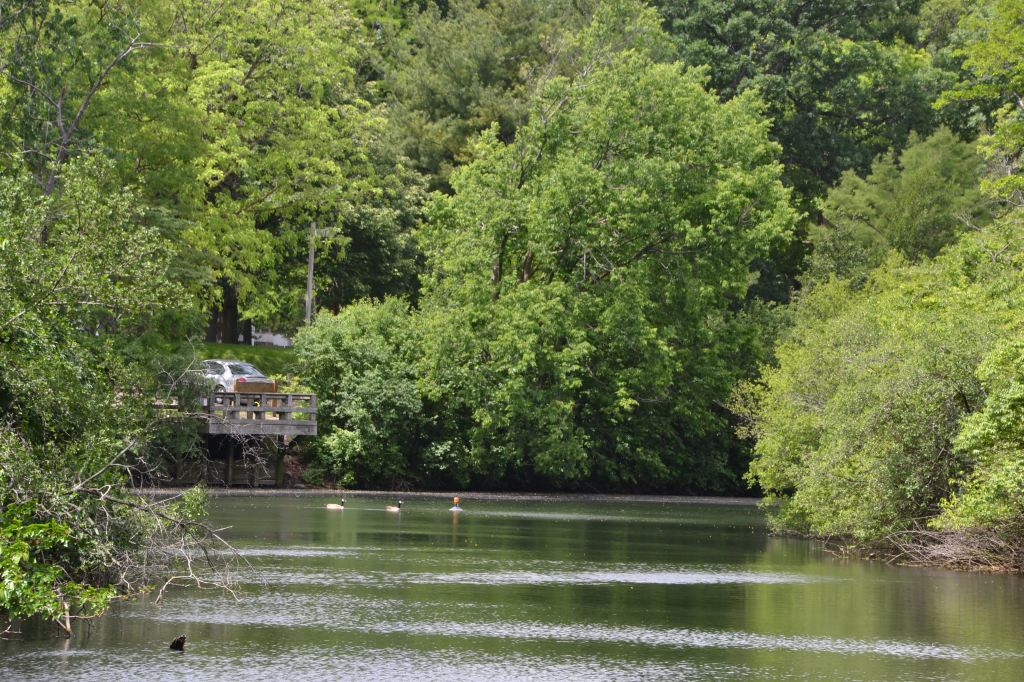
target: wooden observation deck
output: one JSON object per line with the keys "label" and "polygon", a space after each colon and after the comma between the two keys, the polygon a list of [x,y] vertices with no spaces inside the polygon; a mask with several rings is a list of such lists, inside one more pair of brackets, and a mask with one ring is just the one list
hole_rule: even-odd
{"label": "wooden observation deck", "polygon": [[[209,447],[215,439],[221,444],[218,449],[227,456],[221,479],[207,465],[211,460],[202,457],[201,471],[195,471],[199,479],[211,484],[232,485],[242,483],[253,487],[266,484],[282,486],[285,478],[285,450],[294,437],[317,436],[317,399],[315,394],[264,392],[250,391],[210,393],[197,402],[190,400],[184,405],[176,396],[154,401],[153,406],[164,419],[195,423],[200,433],[216,438],[207,438]],[[276,459],[274,475],[268,479],[266,461]],[[244,449],[241,465],[236,467],[236,452],[240,446]],[[173,477],[177,481],[182,475],[180,469]]]}
{"label": "wooden observation deck", "polygon": [[291,393],[234,392],[224,393],[217,392],[204,400],[203,412],[197,415],[202,421],[200,428],[201,433],[212,435],[253,436],[279,436],[292,437],[317,435],[317,402],[315,394]]}

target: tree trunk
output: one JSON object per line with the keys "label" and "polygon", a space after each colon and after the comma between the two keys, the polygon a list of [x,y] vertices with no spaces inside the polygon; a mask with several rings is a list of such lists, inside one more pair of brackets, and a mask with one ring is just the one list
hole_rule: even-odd
{"label": "tree trunk", "polygon": [[206,342],[215,343],[219,341],[220,323],[220,307],[215,307],[210,310],[205,337]]}
{"label": "tree trunk", "polygon": [[221,342],[233,344],[238,343],[239,331],[239,320],[237,291],[233,285],[229,283],[226,279],[222,279],[221,283],[223,295],[221,310]]}

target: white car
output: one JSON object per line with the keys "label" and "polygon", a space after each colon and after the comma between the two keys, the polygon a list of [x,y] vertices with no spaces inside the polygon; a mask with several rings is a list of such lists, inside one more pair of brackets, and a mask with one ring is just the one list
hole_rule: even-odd
{"label": "white car", "polygon": [[210,359],[201,362],[199,372],[212,382],[215,392],[237,392],[237,384],[248,382],[261,382],[272,383],[271,379],[253,365],[248,363],[236,360]]}

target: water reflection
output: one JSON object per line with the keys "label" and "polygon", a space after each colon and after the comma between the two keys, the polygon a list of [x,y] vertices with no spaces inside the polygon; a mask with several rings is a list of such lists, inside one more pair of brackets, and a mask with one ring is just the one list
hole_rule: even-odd
{"label": "water reflection", "polygon": [[[406,502],[401,515],[381,513],[379,501],[349,499],[345,514],[332,514],[305,499],[218,499],[217,523],[234,526],[230,533],[254,572],[241,602],[219,593],[176,590],[159,607],[143,601],[123,604],[68,643],[37,629],[18,642],[0,642],[0,679],[239,679],[312,679],[463,680],[467,679],[710,680],[1020,680],[1024,669],[1024,595],[1020,579],[910,570],[831,558],[807,542],[767,537],[761,520],[750,507],[641,505],[475,504],[457,515],[425,502]],[[183,656],[169,655],[166,643],[186,631],[190,645]]]}
{"label": "water reflection", "polygon": [[458,531],[458,524],[459,520],[460,512],[452,512],[451,517],[451,547],[457,547]]}

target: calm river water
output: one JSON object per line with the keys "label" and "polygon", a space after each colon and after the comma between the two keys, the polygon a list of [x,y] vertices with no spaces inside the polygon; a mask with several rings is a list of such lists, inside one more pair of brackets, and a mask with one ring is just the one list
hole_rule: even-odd
{"label": "calm river water", "polygon": [[[759,511],[748,505],[463,501],[464,511],[452,514],[443,500],[407,500],[400,514],[384,512],[385,500],[350,497],[345,512],[324,510],[327,498],[256,497],[214,499],[215,524],[232,526],[227,534],[256,569],[240,602],[217,592],[179,589],[157,606],[144,600],[118,605],[109,616],[80,628],[71,642],[36,635],[0,643],[0,679],[271,680],[438,680],[446,682],[513,680],[945,680],[1019,681],[1024,678],[1024,579],[900,568],[830,557],[808,541],[768,537]],[[168,652],[168,643],[181,632],[189,636],[185,653]]]}

